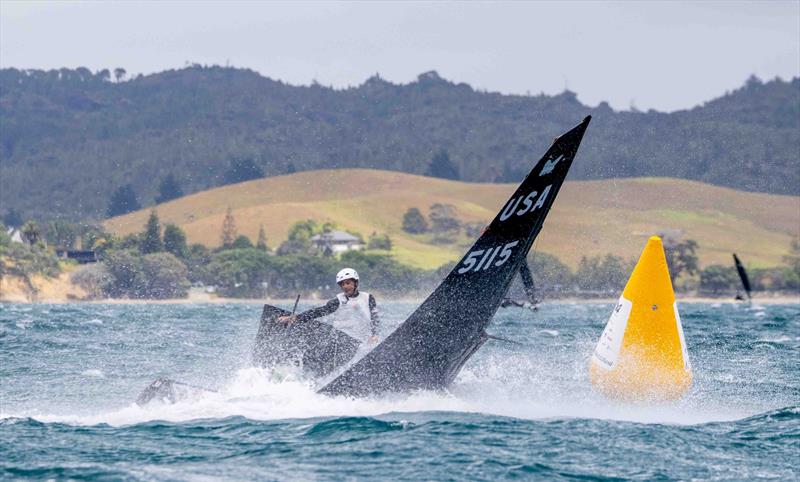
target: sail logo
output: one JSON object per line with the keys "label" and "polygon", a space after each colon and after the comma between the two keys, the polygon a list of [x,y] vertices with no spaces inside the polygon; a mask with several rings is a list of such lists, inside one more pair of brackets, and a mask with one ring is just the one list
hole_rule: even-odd
{"label": "sail logo", "polygon": [[[476,272],[487,269],[491,266],[499,267],[503,265],[508,261],[512,254],[513,248],[519,244],[519,241],[514,241],[503,245],[495,246],[485,250],[483,249],[473,251],[468,254],[462,263],[463,265],[458,271],[459,275],[472,271]],[[499,252],[499,258],[495,261]]]}
{"label": "sail logo", "polygon": [[555,168],[558,163],[563,159],[564,155],[560,155],[553,160],[546,161],[545,164],[539,174],[540,177],[551,173]]}
{"label": "sail logo", "polygon": [[[510,218],[512,215],[521,216],[529,212],[532,212],[543,206],[550,192],[552,185],[548,185],[544,189],[541,194],[534,190],[526,196],[522,196],[511,198],[500,214],[500,221],[504,221]],[[522,207],[520,207],[520,203],[522,203]]]}

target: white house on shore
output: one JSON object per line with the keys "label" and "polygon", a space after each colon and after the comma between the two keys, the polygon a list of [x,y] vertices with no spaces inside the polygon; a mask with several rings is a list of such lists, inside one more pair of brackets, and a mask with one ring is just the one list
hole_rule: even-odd
{"label": "white house on shore", "polygon": [[349,233],[341,231],[332,231],[312,236],[310,239],[313,245],[319,250],[323,252],[329,250],[333,254],[337,254],[353,250],[363,250],[366,246],[359,238]]}
{"label": "white house on shore", "polygon": [[12,227],[8,227],[6,233],[10,238],[12,242],[23,244],[25,242],[19,229]]}

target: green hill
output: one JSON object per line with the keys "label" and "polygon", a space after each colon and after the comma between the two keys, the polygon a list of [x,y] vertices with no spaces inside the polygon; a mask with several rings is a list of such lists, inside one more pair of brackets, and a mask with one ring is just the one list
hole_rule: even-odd
{"label": "green hill", "polygon": [[[180,225],[187,233],[189,241],[214,246],[219,245],[223,217],[230,206],[239,232],[255,240],[260,226],[264,225],[270,247],[275,247],[286,238],[289,225],[304,219],[335,222],[341,227],[359,232],[366,237],[373,232],[389,234],[394,243],[393,253],[401,262],[431,269],[459,257],[472,240],[462,235],[455,244],[441,245],[431,244],[429,235],[408,235],[402,229],[402,216],[408,208],[417,207],[426,215],[432,203],[453,204],[461,220],[467,222],[489,222],[510,195],[516,185],[465,183],[393,172],[361,169],[343,169],[305,172],[230,185],[194,194],[157,206],[160,220]],[[582,256],[614,254],[630,258],[638,256],[648,236],[664,230],[680,230],[684,237],[698,241],[701,264],[730,263],[730,253],[736,251],[750,266],[772,266],[781,264],[781,257],[788,252],[791,237],[800,231],[800,197],[742,192],[691,181],[664,178],[641,178],[594,181],[568,181],[563,187],[534,249],[552,253],[574,268]],[[144,210],[107,220],[105,225],[109,230],[122,235],[142,230],[150,211]]]}
{"label": "green hill", "polygon": [[247,70],[196,66],[111,83],[107,72],[93,73],[84,68],[45,71],[0,69],[0,195],[3,209],[19,209],[25,217],[104,217],[112,192],[130,182],[144,207],[153,203],[161,179],[173,172],[186,193],[199,192],[223,184],[233,159],[247,159],[267,176],[326,168],[373,168],[425,175],[435,151],[446,149],[459,171],[458,179],[474,182],[516,182],[544,151],[553,138],[589,114],[595,116],[570,175],[576,180],[655,176],[691,179],[741,190],[800,195],[800,79],[763,82],[753,78],[740,89],[693,109],[674,113],[614,111],[605,103],[593,108],[580,103],[575,94],[523,96],[483,92],[462,83],[453,83],[430,71],[407,85],[392,84],[375,75],[357,87],[339,90],[316,85],[305,87],[288,85]]}

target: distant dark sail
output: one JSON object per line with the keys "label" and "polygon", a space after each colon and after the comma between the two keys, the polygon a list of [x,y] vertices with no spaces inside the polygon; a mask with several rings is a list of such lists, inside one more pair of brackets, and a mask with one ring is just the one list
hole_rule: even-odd
{"label": "distant dark sail", "polygon": [[748,299],[751,299],[751,287],[749,279],[745,269],[738,256],[734,252],[733,257],[737,271],[741,280],[742,284],[747,295]]}
{"label": "distant dark sail", "polygon": [[420,389],[440,389],[450,384],[465,363],[487,339],[486,328],[493,317],[540,230],[572,163],[590,120],[588,116],[583,122],[557,139],[531,171],[481,236],[453,270],[415,312],[375,349],[320,390],[324,394],[356,396]]}
{"label": "distant dark sail", "polygon": [[523,283],[524,290],[528,299],[531,304],[535,305],[537,302],[535,292],[535,286],[531,270],[527,262],[523,262],[520,266],[519,272]]}

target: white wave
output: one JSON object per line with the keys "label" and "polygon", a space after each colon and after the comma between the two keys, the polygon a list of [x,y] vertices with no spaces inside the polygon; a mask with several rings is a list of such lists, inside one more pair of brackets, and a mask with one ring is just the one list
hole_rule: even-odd
{"label": "white wave", "polygon": [[89,369],[82,372],[81,371],[81,375],[89,377],[98,378],[104,378],[104,372],[98,369]]}
{"label": "white wave", "polygon": [[[521,376],[532,367],[514,359],[502,364],[464,370],[448,391],[421,391],[378,398],[356,399],[345,397],[329,397],[316,393],[313,385],[293,373],[279,373],[257,368],[242,368],[216,392],[202,391],[174,404],[155,402],[142,407],[133,403],[116,410],[87,415],[42,414],[15,414],[16,417],[30,417],[43,422],[55,422],[82,425],[108,424],[114,426],[132,425],[155,420],[178,422],[208,418],[215,419],[240,416],[255,420],[272,420],[351,416],[378,416],[390,413],[445,411],[452,412],[479,413],[533,420],[544,419],[584,418],[618,420],[645,423],[662,423],[682,425],[741,419],[755,414],[741,410],[721,408],[718,401],[704,400],[702,396],[689,396],[682,401],[659,404],[624,404],[611,402],[592,391],[587,378],[579,387],[569,383],[554,384],[545,372],[526,377]],[[101,372],[88,369],[84,374]]]}
{"label": "white wave", "polygon": [[[777,343],[783,343],[788,342],[793,340],[791,337],[784,335],[780,335],[782,336],[774,337],[768,337],[760,338],[756,341],[764,342]],[[794,340],[795,340],[799,339],[798,338],[797,336]]]}

